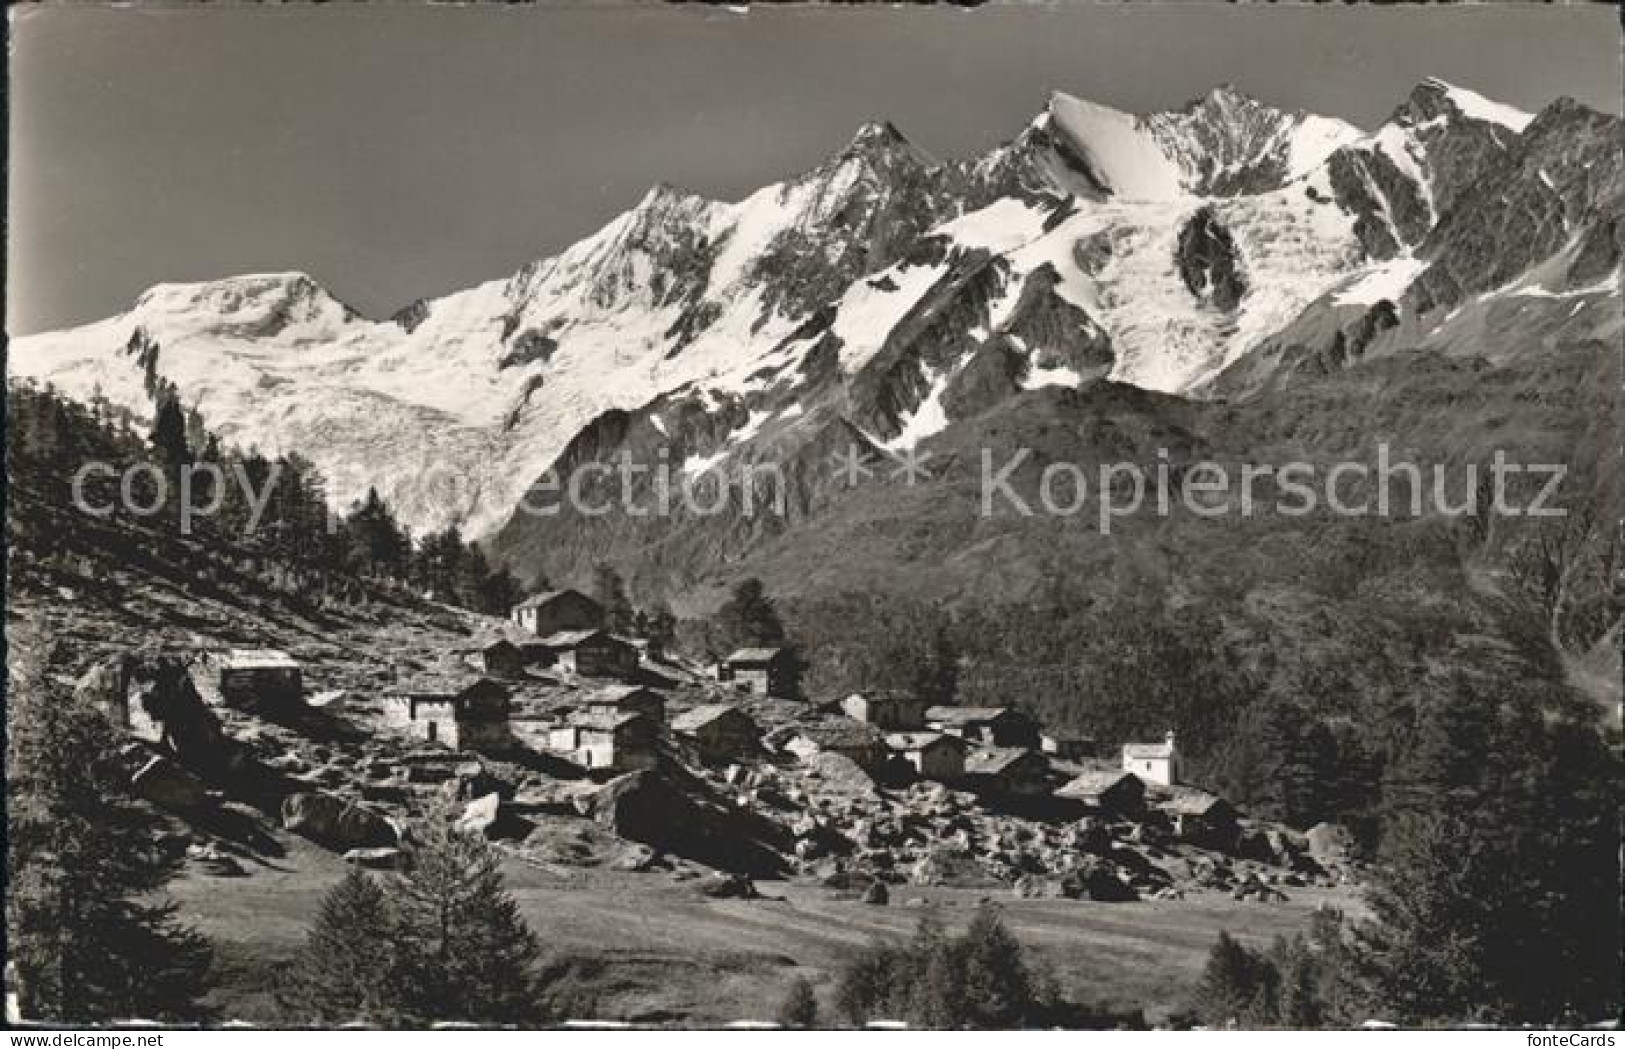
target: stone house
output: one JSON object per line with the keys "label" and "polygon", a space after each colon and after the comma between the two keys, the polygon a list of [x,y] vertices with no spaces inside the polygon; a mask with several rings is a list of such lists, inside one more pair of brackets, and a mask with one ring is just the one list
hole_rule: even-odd
{"label": "stone house", "polygon": [[508,750],[516,743],[510,725],[511,704],[507,688],[489,678],[480,677],[467,682],[429,681],[417,683],[393,698],[387,710],[390,722],[428,742],[442,744],[454,750]]}
{"label": "stone house", "polygon": [[1079,761],[1095,757],[1097,752],[1096,742],[1093,738],[1073,733],[1051,732],[1042,734],[1040,738],[1040,750],[1054,760],[1069,761]]}
{"label": "stone house", "polygon": [[1123,815],[1136,815],[1144,809],[1145,784],[1133,773],[1110,769],[1086,771],[1055,791],[1056,796],[1081,803],[1093,812]]}
{"label": "stone house", "polygon": [[657,726],[665,723],[665,699],[658,691],[642,686],[621,685],[600,689],[588,696],[581,706],[587,712],[598,715],[642,714]]}
{"label": "stone house", "polygon": [[928,703],[910,692],[868,692],[851,694],[842,701],[841,708],[848,717],[871,724],[880,729],[891,732],[909,732],[924,729]]}
{"label": "stone house", "polygon": [[529,707],[517,707],[510,716],[509,723],[510,733],[518,745],[531,750],[546,751],[551,749],[553,731],[563,723],[560,718],[553,713]]}
{"label": "stone house", "polygon": [[559,669],[585,676],[625,676],[636,672],[639,664],[636,650],[627,642],[603,630],[582,630],[556,633],[542,640],[553,656],[553,664]]}
{"label": "stone house", "polygon": [[884,736],[875,726],[846,718],[833,718],[827,720],[790,726],[775,733],[775,742],[781,750],[794,754],[804,762],[811,762],[819,753],[835,753],[847,758],[866,771],[873,773],[881,769],[890,754]]}
{"label": "stone house", "polygon": [[985,795],[1008,798],[1034,798],[1049,794],[1049,762],[1040,751],[1018,748],[984,748],[970,751],[965,762],[964,781],[974,790]]}
{"label": "stone house", "polygon": [[1181,782],[1183,772],[1182,761],[1177,748],[1175,733],[1171,729],[1160,744],[1127,743],[1122,748],[1121,767],[1123,771],[1132,772],[1149,784],[1171,786]]}
{"label": "stone house", "polygon": [[525,657],[518,646],[504,639],[499,639],[481,648],[478,654],[481,665],[486,673],[504,676],[517,676],[522,674],[525,666]]}
{"label": "stone house", "polygon": [[658,729],[654,722],[641,713],[620,714],[580,714],[550,731],[548,749],[566,756],[589,770],[607,770],[619,773],[654,767],[658,761]]}
{"label": "stone house", "polygon": [[604,610],[598,602],[574,589],[560,589],[532,595],[523,600],[510,611],[510,619],[527,632],[542,637],[567,631],[597,630],[604,626]]}
{"label": "stone house", "polygon": [[694,708],[672,719],[671,730],[674,737],[693,750],[700,760],[707,763],[731,761],[755,753],[760,747],[761,731],[755,720],[732,704],[709,704]]}
{"label": "stone house", "polygon": [[926,712],[926,722],[931,729],[962,738],[968,743],[983,747],[1027,749],[1036,750],[1040,745],[1038,723],[1021,711],[1011,707],[981,707],[931,706]]}
{"label": "stone house", "polygon": [[799,667],[795,656],[789,649],[780,647],[740,648],[718,664],[717,677],[719,682],[756,695],[795,699],[799,693]]}
{"label": "stone house", "polygon": [[1176,837],[1200,845],[1223,849],[1233,844],[1239,831],[1238,814],[1227,800],[1210,792],[1189,786],[1175,786],[1171,791],[1163,792],[1153,798],[1153,806],[1167,817]]}
{"label": "stone house", "polygon": [[947,783],[958,781],[965,772],[966,745],[960,738],[936,732],[908,732],[887,734],[885,742],[895,761],[901,761],[911,769],[914,778]]}
{"label": "stone house", "polygon": [[227,706],[247,710],[271,710],[299,706],[303,701],[302,668],[288,653],[270,649],[252,649],[230,651],[219,665],[218,687],[222,702]]}

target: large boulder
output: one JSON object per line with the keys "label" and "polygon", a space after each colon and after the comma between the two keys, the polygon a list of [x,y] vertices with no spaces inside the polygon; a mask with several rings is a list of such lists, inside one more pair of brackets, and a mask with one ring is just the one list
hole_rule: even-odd
{"label": "large boulder", "polygon": [[576,804],[581,813],[623,838],[645,844],[660,851],[700,862],[721,870],[758,877],[778,876],[786,869],[782,854],[793,848],[793,838],[783,825],[723,802],[695,778],[669,770],[642,770],[617,777],[592,794],[580,796]]}
{"label": "large boulder", "polygon": [[458,829],[479,834],[490,839],[520,840],[526,837],[533,828],[533,824],[514,813],[509,805],[505,804],[497,793],[490,793],[469,802],[457,823]]}
{"label": "large boulder", "polygon": [[470,800],[456,825],[458,830],[467,833],[477,833],[485,837],[496,824],[500,810],[501,799],[495,792]]}
{"label": "large boulder", "polygon": [[330,795],[318,793],[298,793],[284,799],[281,812],[282,824],[284,828],[325,846],[339,850],[396,846],[398,839],[394,826],[381,815],[369,809]]}
{"label": "large boulder", "polygon": [[1064,894],[1070,897],[1101,902],[1130,902],[1138,899],[1138,892],[1122,878],[1113,864],[1094,857],[1086,857],[1084,862],[1066,876],[1070,890]]}
{"label": "large boulder", "polygon": [[913,884],[930,886],[989,887],[999,884],[998,879],[992,876],[976,856],[964,849],[952,847],[938,847],[930,850],[916,862],[910,872],[910,879]]}
{"label": "large boulder", "polygon": [[1307,849],[1312,859],[1324,869],[1333,870],[1349,867],[1354,861],[1357,847],[1352,831],[1339,824],[1322,822],[1309,829],[1305,835]]}
{"label": "large boulder", "polygon": [[206,786],[200,778],[175,762],[163,756],[155,756],[132,775],[131,784],[136,795],[168,810],[181,813],[195,812],[207,806],[210,800]]}
{"label": "large boulder", "polygon": [[761,896],[754,884],[748,877],[737,874],[718,874],[697,883],[696,890],[703,896],[713,899],[757,899]]}
{"label": "large boulder", "polygon": [[227,737],[219,720],[198,692],[188,669],[178,658],[160,657],[137,666],[133,673],[130,700],[132,719],[139,721],[143,716],[161,726],[161,737],[182,763],[209,779],[224,779],[238,761],[238,745]]}
{"label": "large boulder", "polygon": [[857,797],[874,797],[877,793],[875,781],[864,769],[851,759],[841,754],[830,752],[819,752],[810,760],[809,769],[818,778],[814,790],[821,793],[836,794]]}
{"label": "large boulder", "polygon": [[515,793],[514,785],[492,774],[481,762],[471,761],[458,764],[453,771],[458,785],[457,789],[460,797],[467,799],[474,799],[494,794],[504,799],[512,799]]}
{"label": "large boulder", "polygon": [[158,742],[162,729],[143,717],[139,725],[132,722],[129,692],[137,662],[133,654],[121,653],[106,658],[95,665],[78,679],[75,688],[76,699],[100,711],[116,724],[151,742]]}

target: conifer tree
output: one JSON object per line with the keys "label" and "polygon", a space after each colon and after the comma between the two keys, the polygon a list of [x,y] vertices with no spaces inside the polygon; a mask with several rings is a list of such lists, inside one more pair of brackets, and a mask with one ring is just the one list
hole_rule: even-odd
{"label": "conifer tree", "polygon": [[616,569],[608,563],[600,562],[594,566],[594,597],[604,609],[606,628],[614,633],[627,634],[632,631],[634,614],[624,581]]}
{"label": "conifer tree", "polygon": [[1222,931],[1208,956],[1195,996],[1196,1011],[1200,1019],[1210,1027],[1221,1028],[1258,1026],[1266,1009],[1267,986],[1266,961]]}
{"label": "conifer tree", "polygon": [[152,899],[179,870],[180,858],[158,847],[162,820],[128,798],[128,769],[122,764],[111,724],[85,701],[36,672],[32,659],[17,657],[8,698],[10,720],[7,762],[8,833],[7,938],[10,958],[16,965],[20,1006],[25,1017],[61,1023],[95,1023],[135,1018],[179,1022],[207,1019],[201,1000],[211,988],[209,944],[197,933],[176,920],[173,905]]}
{"label": "conifer tree", "polygon": [[427,1019],[496,1024],[536,1024],[547,1017],[536,970],[541,948],[503,882],[496,854],[482,836],[457,829],[450,807],[440,807],[414,828],[415,838],[408,851],[408,869],[394,898],[401,981],[400,1006]]}
{"label": "conifer tree", "polygon": [[752,577],[743,580],[735,586],[730,598],[718,611],[717,619],[726,647],[752,646],[771,647],[785,644],[786,634],[775,607],[760,580]]}
{"label": "conifer tree", "polygon": [[172,469],[190,460],[186,417],[177,397],[170,393],[159,400],[151,433],[151,444],[162,464]]}
{"label": "conifer tree", "polygon": [[1003,1028],[1017,1025],[1028,1016],[1033,1000],[1033,982],[1024,959],[1022,946],[1003,924],[995,907],[985,904],[979,908],[964,936],[963,947],[964,983],[962,997],[966,1025],[977,1028]]}
{"label": "conifer tree", "polygon": [[356,1021],[386,1027],[399,1019],[398,992],[398,956],[395,946],[395,921],[384,891],[370,875],[353,868],[324,898],[315,921],[294,964],[287,969],[287,979],[278,996],[291,1016],[305,1022],[344,1023]]}

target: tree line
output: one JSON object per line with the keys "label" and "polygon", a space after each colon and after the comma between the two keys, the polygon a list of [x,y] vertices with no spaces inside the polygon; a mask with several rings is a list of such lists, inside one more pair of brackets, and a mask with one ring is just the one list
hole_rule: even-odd
{"label": "tree line", "polygon": [[[505,564],[492,565],[479,544],[465,540],[456,526],[414,538],[374,487],[342,514],[332,512],[326,477],[308,460],[294,452],[273,456],[225,445],[196,409],[184,406],[174,386],[160,379],[151,388],[155,401],[153,419],[144,431],[134,414],[97,394],[84,404],[26,380],[8,383],[8,477],[14,493],[14,518],[26,521],[31,501],[59,510],[105,509],[107,523],[157,530],[163,540],[187,540],[260,565],[266,577],[292,590],[343,600],[361,600],[366,581],[401,586],[440,601],[487,613],[502,614],[522,596],[521,584]],[[48,558],[74,540],[43,527],[28,533],[30,548]],[[215,508],[182,522],[181,477],[184,469],[192,505]],[[107,469],[78,475],[88,463],[106,463]]]}
{"label": "tree line", "polygon": [[1619,904],[1619,816],[1625,772],[1618,754],[1587,712],[1554,713],[1517,685],[1491,686],[1457,677],[1451,688],[1417,715],[1410,737],[1384,775],[1381,832],[1367,896],[1373,918],[1359,923],[1321,915],[1307,933],[1256,952],[1223,935],[1212,949],[1196,1002],[1196,1018],[1214,1027],[1342,1027],[1377,1018],[1409,1027],[1466,1023],[1577,1025],[1616,1016],[1621,996]]}

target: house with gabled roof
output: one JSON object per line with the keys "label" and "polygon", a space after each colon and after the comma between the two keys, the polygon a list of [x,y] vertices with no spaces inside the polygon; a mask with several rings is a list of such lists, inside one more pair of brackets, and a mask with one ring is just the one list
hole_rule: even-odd
{"label": "house with gabled roof", "polygon": [[1149,804],[1167,817],[1176,836],[1194,843],[1222,848],[1234,842],[1238,829],[1238,812],[1221,796],[1193,786],[1176,785],[1167,789],[1154,791]]}
{"label": "house with gabled roof", "polygon": [[799,694],[799,663],[792,651],[785,647],[748,647],[738,649],[721,661],[717,668],[717,681],[738,690],[758,695],[782,698],[796,698]]}
{"label": "house with gabled roof", "polygon": [[1145,785],[1134,773],[1107,769],[1087,771],[1077,776],[1055,791],[1057,797],[1081,803],[1093,812],[1133,816],[1143,810],[1146,790]]}
{"label": "house with gabled roof", "polygon": [[527,632],[542,637],[566,631],[599,629],[604,625],[604,610],[598,602],[574,589],[559,589],[528,596],[510,610],[510,619]]}
{"label": "house with gabled roof", "polygon": [[228,653],[219,663],[218,687],[221,700],[225,705],[246,710],[270,710],[297,706],[303,703],[302,668],[288,653],[272,649],[237,649]]}
{"label": "house with gabled roof", "polygon": [[926,731],[889,733],[884,740],[894,762],[900,762],[911,770],[914,778],[947,783],[958,781],[964,775],[967,746],[961,738],[942,733]]}
{"label": "house with gabled roof", "polygon": [[1041,735],[1039,749],[1054,760],[1065,761],[1079,761],[1095,757],[1097,748],[1095,740],[1091,737],[1078,733],[1062,731],[1050,731]]}
{"label": "house with gabled roof", "polygon": [[1177,746],[1175,732],[1169,729],[1162,744],[1127,743],[1122,747],[1121,767],[1123,771],[1132,772],[1147,783],[1168,786],[1180,783],[1183,773],[1182,762]]}
{"label": "house with gabled roof", "polygon": [[618,773],[654,767],[658,762],[658,726],[641,713],[582,713],[573,716],[549,732],[548,749],[567,757],[586,768],[595,771],[605,770]]}
{"label": "house with gabled roof", "polygon": [[909,691],[870,691],[853,693],[841,701],[841,708],[848,717],[871,724],[885,731],[900,732],[920,731],[925,727],[928,702]]}
{"label": "house with gabled roof", "polygon": [[541,642],[551,654],[553,665],[561,670],[585,676],[626,676],[636,672],[639,665],[638,653],[631,644],[605,630],[592,629],[559,632],[543,638]]}
{"label": "house with gabled roof", "polygon": [[983,795],[1008,798],[1030,798],[1046,795],[1049,791],[1049,762],[1040,751],[1021,748],[982,748],[969,751],[965,763],[964,782]]}
{"label": "house with gabled roof", "polygon": [[754,719],[733,704],[704,704],[672,718],[671,731],[674,739],[691,750],[701,761],[707,763],[733,761],[756,752],[760,749],[761,730]]}
{"label": "house with gabled roof", "polygon": [[429,742],[442,744],[454,750],[509,750],[516,744],[508,723],[511,710],[510,693],[506,687],[488,677],[454,677],[421,677],[390,698],[386,711],[390,722]]}
{"label": "house with gabled roof", "polygon": [[771,740],[779,749],[794,754],[805,762],[811,762],[819,753],[835,753],[847,758],[866,771],[877,772],[888,757],[884,734],[872,725],[842,717],[834,717],[818,721],[790,725],[775,731]]}
{"label": "house with gabled roof", "polygon": [[581,704],[585,711],[598,714],[642,714],[655,724],[660,725],[665,722],[665,698],[656,690],[641,685],[615,685],[599,689],[589,694]]}
{"label": "house with gabled roof", "polygon": [[503,676],[517,676],[522,674],[525,666],[525,658],[519,647],[507,639],[497,639],[481,647],[478,653],[480,664],[486,673]]}
{"label": "house with gabled roof", "polygon": [[960,737],[973,745],[989,747],[1035,749],[1039,747],[1039,726],[1030,716],[1013,707],[939,706],[927,708],[925,719],[931,729]]}

